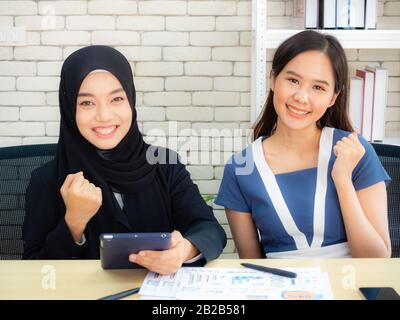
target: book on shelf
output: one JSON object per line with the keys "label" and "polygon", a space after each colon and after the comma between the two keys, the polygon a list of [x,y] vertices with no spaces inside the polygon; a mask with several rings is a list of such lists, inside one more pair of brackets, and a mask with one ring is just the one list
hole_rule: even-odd
{"label": "book on shelf", "polygon": [[318,28],[319,24],[318,18],[319,14],[319,11],[318,0],[306,0],[305,7],[305,28],[310,29]]}
{"label": "book on shelf", "polygon": [[356,76],[350,77],[349,99],[348,110],[350,121],[354,129],[357,133],[362,134],[362,119],[363,113],[362,115],[363,99],[363,78]]}
{"label": "book on shelf", "polygon": [[363,79],[362,105],[362,114],[361,133],[364,138],[369,141],[372,141],[372,130],[373,116],[374,100],[373,96],[374,90],[374,74],[369,71],[358,69],[356,71],[356,76],[357,76]]}
{"label": "book on shelf", "polygon": [[336,27],[345,29],[349,28],[349,19],[350,11],[349,0],[337,0],[336,3]]}
{"label": "book on shelf", "polygon": [[388,78],[387,69],[379,67],[368,66],[364,69],[369,72],[372,72],[374,76],[373,109],[372,134],[372,141],[383,141],[385,132],[385,116],[387,100],[387,84]]}
{"label": "book on shelf", "polygon": [[350,120],[355,130],[369,141],[383,141],[385,137],[385,117],[387,101],[388,74],[387,69],[375,66],[367,66],[363,69],[356,70],[356,76],[351,77],[349,90],[348,111]]}
{"label": "book on shelf", "polygon": [[378,6],[377,0],[366,0],[365,15],[365,29],[376,29],[377,11],[377,4]]}
{"label": "book on shelf", "polygon": [[320,27],[322,29],[335,29],[336,27],[336,0],[320,0],[320,18],[321,16]]}
{"label": "book on shelf", "polygon": [[364,29],[365,7],[365,0],[352,0],[350,1],[349,10],[349,28],[356,29]]}
{"label": "book on shelf", "polygon": [[307,29],[376,29],[377,4],[377,0],[305,0],[305,5],[302,7],[299,3],[304,3],[300,0],[294,1],[293,16],[294,23],[298,26],[300,20],[298,19],[299,13],[303,7],[304,12],[304,27]]}

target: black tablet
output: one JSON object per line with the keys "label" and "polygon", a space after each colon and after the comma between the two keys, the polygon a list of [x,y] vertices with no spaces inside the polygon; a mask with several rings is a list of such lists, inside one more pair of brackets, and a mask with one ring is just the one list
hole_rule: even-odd
{"label": "black tablet", "polygon": [[101,264],[103,269],[121,269],[142,268],[142,267],[129,261],[129,255],[132,253],[136,253],[142,250],[164,250],[169,248],[171,238],[171,234],[166,232],[160,233],[109,233],[100,235],[100,254]]}

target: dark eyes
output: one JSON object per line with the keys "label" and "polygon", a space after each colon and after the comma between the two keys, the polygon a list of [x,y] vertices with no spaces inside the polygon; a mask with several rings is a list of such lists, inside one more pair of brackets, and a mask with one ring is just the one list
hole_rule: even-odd
{"label": "dark eyes", "polygon": [[287,80],[295,84],[298,84],[300,82],[298,80],[293,78],[290,78]]}
{"label": "dark eyes", "polygon": [[[86,107],[87,107],[91,106],[95,104],[94,102],[89,100],[86,100],[79,103],[79,105]],[[125,100],[124,97],[122,97],[118,96],[118,97],[113,98],[111,102],[117,102],[115,103],[121,102]]]}
{"label": "dark eyes", "polygon": [[80,105],[85,106],[89,106],[93,104],[93,102],[91,101],[82,101],[80,104]]}
{"label": "dark eyes", "polygon": [[113,101],[118,102],[124,101],[124,98],[122,97],[115,97],[113,100]]}
{"label": "dark eyes", "polygon": [[[321,86],[317,85],[313,86],[314,89],[318,91],[325,91],[325,88]],[[299,84],[299,80],[298,80],[294,78],[288,78],[287,80],[294,84]]]}
{"label": "dark eyes", "polygon": [[326,90],[322,87],[317,85],[313,87],[317,90],[320,90],[324,91]]}

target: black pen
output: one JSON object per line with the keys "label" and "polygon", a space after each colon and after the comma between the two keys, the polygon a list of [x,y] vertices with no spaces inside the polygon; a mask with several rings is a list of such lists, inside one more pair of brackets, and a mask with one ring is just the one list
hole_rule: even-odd
{"label": "black pen", "polygon": [[128,296],[131,295],[135,294],[139,292],[140,288],[138,287],[139,288],[135,288],[124,291],[114,294],[100,298],[98,299],[101,300],[117,300]]}
{"label": "black pen", "polygon": [[264,272],[267,272],[272,274],[286,277],[291,278],[296,278],[297,276],[297,274],[293,272],[288,271],[275,268],[271,268],[264,266],[257,265],[248,263],[241,263],[241,265],[247,268],[248,268]]}

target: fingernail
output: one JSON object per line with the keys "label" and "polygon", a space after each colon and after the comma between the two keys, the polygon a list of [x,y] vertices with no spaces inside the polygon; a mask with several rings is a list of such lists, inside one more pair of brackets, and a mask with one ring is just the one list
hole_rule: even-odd
{"label": "fingernail", "polygon": [[136,255],[135,254],[131,254],[129,257],[129,260],[132,261],[136,261],[137,259]]}

